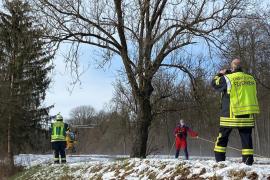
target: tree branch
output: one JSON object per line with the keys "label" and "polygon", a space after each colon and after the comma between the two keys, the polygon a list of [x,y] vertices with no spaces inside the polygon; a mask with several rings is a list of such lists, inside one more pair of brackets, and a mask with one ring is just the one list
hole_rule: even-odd
{"label": "tree branch", "polygon": [[169,64],[162,64],[159,66],[170,67],[177,68],[184,72],[188,74],[189,77],[194,91],[196,91],[196,85],[195,78],[191,72],[185,67],[183,65]]}
{"label": "tree branch", "polygon": [[49,7],[53,8],[53,9],[61,14],[62,14],[75,17],[76,18],[78,18],[92,25],[103,33],[109,38],[112,40],[114,46],[118,49],[120,49],[121,46],[119,44],[113,36],[99,25],[88,19],[84,17],[78,12],[75,14],[75,13],[63,11],[58,8],[53,4],[51,3],[47,0],[44,1],[46,2],[43,2],[49,6]]}

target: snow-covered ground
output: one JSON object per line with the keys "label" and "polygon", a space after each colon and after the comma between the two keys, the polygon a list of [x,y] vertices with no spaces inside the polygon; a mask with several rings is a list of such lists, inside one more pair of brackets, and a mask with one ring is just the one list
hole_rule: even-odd
{"label": "snow-covered ground", "polygon": [[25,166],[28,170],[16,179],[96,179],[129,179],[127,180],[148,179],[225,179],[263,179],[270,180],[270,159],[255,158],[255,162],[252,166],[248,166],[240,162],[241,158],[229,158],[224,162],[216,163],[213,158],[202,157],[191,157],[190,160],[175,159],[171,156],[152,156],[145,159],[129,158],[125,156],[89,155],[83,155],[67,156],[67,164],[63,165],[55,165],[52,163],[53,157],[52,155],[42,155],[22,154],[15,157],[16,164]]}

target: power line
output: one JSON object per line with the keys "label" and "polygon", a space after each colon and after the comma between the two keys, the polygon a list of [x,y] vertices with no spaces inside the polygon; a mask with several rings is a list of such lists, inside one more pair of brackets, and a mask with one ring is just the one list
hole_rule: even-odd
{"label": "power line", "polygon": [[[215,144],[215,142],[204,138],[198,137],[198,139],[208,142]],[[237,151],[242,152],[242,150],[231,146],[226,146],[229,148]],[[265,158],[270,158],[268,157],[257,154],[253,153],[255,154],[252,154],[258,157]]]}

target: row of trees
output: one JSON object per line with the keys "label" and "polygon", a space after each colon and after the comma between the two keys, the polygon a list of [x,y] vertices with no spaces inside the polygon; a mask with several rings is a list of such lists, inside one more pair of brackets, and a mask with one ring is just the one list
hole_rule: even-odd
{"label": "row of trees", "polygon": [[270,155],[269,152],[270,147],[268,142],[270,138],[270,133],[268,129],[270,121],[270,98],[269,94],[270,90],[269,82],[270,76],[270,42],[269,44],[270,36],[270,25],[267,20],[269,16],[269,12],[262,14],[253,14],[249,16],[245,19],[236,20],[231,23],[228,27],[228,34],[226,42],[227,48],[227,52],[224,52],[223,54],[225,58],[230,58],[234,56],[238,56],[243,60],[244,66],[245,71],[253,75],[257,82],[257,87],[258,95],[260,106],[261,114],[257,118],[257,122],[255,128],[255,132],[254,136],[256,149],[257,149],[259,153]]}
{"label": "row of trees", "polygon": [[[219,112],[220,106],[219,101],[220,95],[214,92],[210,84],[211,79],[209,74],[214,74],[218,69],[206,72],[200,68],[197,68],[194,73],[194,77],[196,82],[196,87],[200,90],[195,95],[192,89],[192,85],[187,83],[182,79],[176,84],[171,80],[174,79],[164,72],[160,72],[159,76],[154,82],[155,96],[153,100],[155,104],[153,112],[155,114],[153,122],[149,130],[149,142],[148,140],[146,155],[151,154],[174,154],[174,139],[173,130],[181,118],[185,120],[187,125],[193,129],[199,132],[199,136],[210,141],[214,142],[218,133],[219,121]],[[96,112],[91,106],[83,106],[75,108],[71,113],[71,118],[68,122],[72,125],[95,125],[90,128],[73,128],[79,132],[79,139],[77,147],[78,153],[93,153],[116,154],[129,154],[132,150],[132,145],[133,139],[136,135],[136,118],[132,111],[133,107],[130,98],[132,98],[130,91],[127,91],[120,82],[115,85],[115,95],[111,102],[111,106],[109,110],[105,112],[104,111]],[[257,119],[256,127],[254,130],[254,141],[255,153],[265,156],[269,156],[269,147],[270,132],[268,127],[269,123],[269,94],[269,89],[263,87],[258,83],[259,98],[261,109],[261,114]],[[189,146],[192,155],[209,156],[213,156],[213,148],[214,144],[200,139],[190,139]],[[230,139],[229,146],[241,149],[239,135],[234,131]],[[242,153],[228,148],[228,155],[239,155]],[[163,99],[162,97],[168,97]]]}
{"label": "row of trees", "polygon": [[[261,114],[257,117],[257,121],[253,136],[254,140],[255,152],[268,157],[270,147],[269,143],[270,135],[269,127],[270,121],[270,98],[269,94],[270,66],[269,51],[270,29],[269,22],[265,21],[267,14],[251,14],[245,18],[233,19],[223,30],[225,33],[219,36],[219,40],[222,44],[219,56],[219,65],[211,67],[211,61],[201,57],[181,59],[183,64],[187,61],[186,66],[189,70],[188,72],[192,75],[193,83],[189,81],[189,75],[168,69],[160,69],[154,77],[152,83],[154,91],[151,100],[152,113],[153,117],[152,123],[149,129],[149,139],[146,154],[153,153],[168,153],[174,141],[172,131],[176,124],[180,118],[186,119],[187,124],[199,132],[200,136],[214,142],[217,135],[219,120],[219,94],[213,92],[210,83],[215,73],[222,68],[229,68],[229,63],[232,58],[238,57],[242,60],[245,71],[253,75],[257,81],[258,96],[261,110]],[[136,114],[136,105],[135,100],[132,94],[132,89],[127,85],[128,79],[124,76],[115,82],[115,90],[114,97],[112,101],[112,109],[101,118],[99,114],[92,113],[91,119],[99,120],[99,122],[95,122],[98,126],[92,129],[82,130],[83,144],[79,145],[79,149],[83,152],[106,153],[128,153],[132,152],[132,142],[137,135],[136,128],[137,119]],[[213,144],[197,140],[191,142],[191,146],[195,147],[194,153],[198,155],[211,155],[213,151]],[[241,149],[238,135],[234,131],[229,145]],[[229,154],[239,154],[241,153],[230,149]],[[79,111],[80,107],[76,109]]]}
{"label": "row of trees", "polygon": [[[0,110],[1,114],[0,139],[1,151],[7,151],[10,167],[13,165],[13,154],[25,149],[26,145],[34,149],[38,143],[40,149],[48,149],[48,143],[48,131],[42,127],[42,123],[46,123],[49,119],[48,112],[51,107],[41,107],[50,81],[48,74],[52,68],[51,63],[55,50],[64,42],[68,42],[72,45],[67,58],[75,67],[75,74],[79,61],[79,46],[83,44],[100,49],[101,65],[115,61],[119,56],[124,67],[115,83],[115,93],[110,111],[96,113],[92,107],[79,107],[71,112],[71,124],[96,124],[97,128],[80,130],[80,148],[81,152],[128,153],[133,157],[144,157],[151,152],[168,152],[173,142],[171,131],[180,118],[186,119],[188,125],[199,131],[202,137],[214,140],[218,128],[219,95],[212,92],[210,85],[211,77],[223,66],[227,66],[228,60],[238,55],[245,64],[245,69],[257,78],[259,97],[262,113],[258,121],[255,131],[255,144],[258,151],[265,154],[268,152],[270,134],[268,129],[270,112],[269,82],[269,23],[266,19],[270,16],[267,11],[263,14],[247,11],[254,7],[247,0],[189,0],[185,1],[171,0],[139,0],[135,1],[125,0],[31,0],[27,3],[21,0],[5,1],[4,2],[4,8],[1,12],[0,41]],[[203,43],[208,46],[201,56],[195,56],[197,52],[191,53],[192,47],[201,48]],[[201,146],[199,153],[208,155],[212,146]],[[219,54],[211,53],[215,57],[210,60],[205,55],[208,51],[213,49]],[[30,143],[24,140],[31,139]],[[203,143],[194,141],[195,144]]]}
{"label": "row of trees", "polygon": [[[147,146],[149,130],[155,118],[153,98],[155,94],[154,84],[154,80],[158,73],[163,67],[171,68],[175,68],[187,74],[191,79],[192,84],[194,85],[194,79],[189,67],[194,62],[188,61],[182,61],[184,52],[192,45],[202,41],[211,42],[216,42],[217,33],[223,29],[231,20],[239,16],[250,3],[245,0],[219,0],[215,1],[209,0],[189,0],[185,1],[175,0],[140,0],[136,1],[124,0],[92,0],[88,1],[68,0],[33,0],[35,5],[41,13],[40,19],[53,29],[52,39],[59,42],[72,42],[74,53],[71,57],[78,58],[78,46],[84,44],[101,49],[103,60],[102,64],[106,63],[116,56],[120,57],[123,67],[123,71],[128,84],[128,90],[131,94],[132,98],[130,102],[133,107],[133,112],[136,117],[134,129],[136,132],[133,138],[131,157],[146,157]],[[73,59],[76,63],[78,59]]]}
{"label": "row of trees", "polygon": [[42,137],[46,135],[46,130],[42,128],[42,124],[50,119],[48,115],[50,107],[45,107],[41,105],[45,97],[46,91],[50,82],[48,75],[52,68],[51,62],[53,55],[50,47],[43,39],[45,30],[41,28],[33,14],[31,8],[28,3],[17,0],[12,1],[3,1],[3,7],[0,13],[0,100],[0,111],[1,115],[0,122],[0,157],[6,157],[10,168],[14,167],[13,155],[22,152],[27,152],[40,149],[39,145],[42,140]]}

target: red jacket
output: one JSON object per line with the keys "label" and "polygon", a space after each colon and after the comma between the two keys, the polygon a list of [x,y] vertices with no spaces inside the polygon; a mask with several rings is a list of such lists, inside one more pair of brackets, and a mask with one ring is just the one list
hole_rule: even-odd
{"label": "red jacket", "polygon": [[183,126],[179,125],[174,129],[175,139],[176,150],[177,149],[181,149],[179,148],[183,149],[187,147],[187,137],[188,133],[191,137],[195,137],[198,136],[198,133],[194,131],[188,127],[184,125]]}

